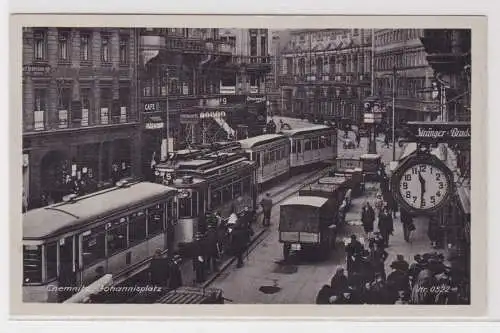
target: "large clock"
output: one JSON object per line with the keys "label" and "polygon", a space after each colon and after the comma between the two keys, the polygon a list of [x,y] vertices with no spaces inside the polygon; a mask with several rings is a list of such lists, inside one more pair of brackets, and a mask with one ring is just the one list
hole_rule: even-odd
{"label": "large clock", "polygon": [[395,198],[403,207],[410,211],[421,213],[433,212],[439,209],[448,201],[453,190],[453,175],[447,166],[433,154],[421,153],[408,157],[395,172],[392,181],[392,191]]}

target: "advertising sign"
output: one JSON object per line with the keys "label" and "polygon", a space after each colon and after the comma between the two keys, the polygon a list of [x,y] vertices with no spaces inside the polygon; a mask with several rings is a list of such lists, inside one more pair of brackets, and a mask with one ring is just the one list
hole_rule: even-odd
{"label": "advertising sign", "polygon": [[470,141],[471,137],[471,129],[470,122],[442,122],[438,123],[422,122],[408,122],[407,127],[409,132],[410,138],[416,142],[435,143],[440,143],[444,142],[449,143]]}

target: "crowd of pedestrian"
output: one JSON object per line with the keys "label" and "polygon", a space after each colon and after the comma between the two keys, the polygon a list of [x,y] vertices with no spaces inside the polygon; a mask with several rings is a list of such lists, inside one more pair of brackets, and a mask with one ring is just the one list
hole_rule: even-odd
{"label": "crowd of pedestrian", "polygon": [[384,244],[381,235],[375,232],[367,250],[357,239],[355,235],[351,236],[351,242],[346,246],[347,264],[347,275],[343,267],[338,267],[329,285],[323,285],[316,298],[316,304],[469,304],[467,276],[461,264],[451,262],[449,266],[445,264],[444,255],[435,252],[415,255],[411,264],[406,261],[403,255],[398,254],[396,259],[390,265],[391,272],[386,272],[385,265],[388,255],[384,248]]}

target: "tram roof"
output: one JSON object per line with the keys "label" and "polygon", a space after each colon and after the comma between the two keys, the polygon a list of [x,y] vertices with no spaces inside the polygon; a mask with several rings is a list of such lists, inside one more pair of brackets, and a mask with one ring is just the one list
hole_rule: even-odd
{"label": "tram roof", "polygon": [[164,185],[147,182],[141,182],[125,187],[116,187],[77,198],[72,202],[66,202],[54,204],[46,207],[35,209],[23,214],[23,239],[39,239],[60,233],[66,232],[79,227],[87,222],[105,217],[138,204],[145,203],[152,200],[159,199],[166,195],[176,192],[176,189]]}
{"label": "tram roof", "polygon": [[279,139],[284,138],[284,136],[280,134],[265,134],[245,139],[238,141],[240,142],[242,147],[245,148],[251,148],[257,145],[262,144],[268,143]]}
{"label": "tram roof", "polygon": [[329,199],[317,196],[295,196],[288,199],[280,205],[282,206],[297,205],[310,206],[319,208],[323,206],[328,200]]}
{"label": "tram roof", "polygon": [[289,136],[293,136],[299,134],[303,134],[324,130],[325,130],[333,128],[325,125],[315,125],[309,127],[299,128],[288,130],[281,130],[282,133]]}

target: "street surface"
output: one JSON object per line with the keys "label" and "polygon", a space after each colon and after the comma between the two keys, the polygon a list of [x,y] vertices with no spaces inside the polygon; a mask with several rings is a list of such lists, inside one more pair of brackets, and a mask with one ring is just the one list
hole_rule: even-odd
{"label": "street surface", "polygon": [[[361,242],[365,241],[365,236],[360,221],[362,204],[366,201],[374,202],[376,193],[379,187],[377,183],[368,183],[364,195],[358,198],[353,198],[351,208],[346,217],[346,227],[339,234],[336,249],[332,251],[330,258],[324,261],[319,261],[312,258],[308,258],[301,252],[295,253],[289,263],[283,264],[282,249],[277,230],[279,219],[279,204],[273,208],[271,217],[272,223],[269,231],[260,239],[258,245],[247,255],[243,268],[236,268],[234,263],[209,286],[223,289],[225,297],[234,303],[253,304],[314,304],[317,293],[323,284],[329,284],[330,280],[338,266],[345,266],[345,254],[344,247],[351,234],[356,234]],[[398,212],[397,217],[394,221],[395,230],[387,250],[389,256],[386,262],[386,272],[390,272],[389,266],[398,254],[402,254],[408,262],[412,263],[414,254],[432,251],[427,236],[427,221],[423,219],[416,219],[415,224],[417,229],[413,232],[411,242],[407,244],[403,238],[403,234]],[[339,138],[339,157],[358,157],[367,152],[367,138],[362,138],[360,148],[344,150]],[[379,138],[377,142],[377,150],[386,166],[392,158],[392,148],[383,147],[383,140]],[[293,123],[286,118],[289,125],[298,127],[300,120]],[[396,147],[396,158],[401,154],[401,148]],[[349,138],[354,139],[352,131]],[[304,122],[303,127],[311,124]],[[339,137],[343,136],[343,132],[339,132]]]}

